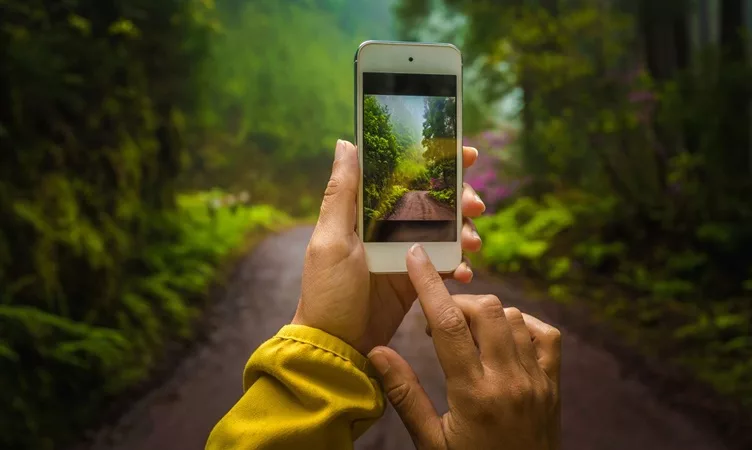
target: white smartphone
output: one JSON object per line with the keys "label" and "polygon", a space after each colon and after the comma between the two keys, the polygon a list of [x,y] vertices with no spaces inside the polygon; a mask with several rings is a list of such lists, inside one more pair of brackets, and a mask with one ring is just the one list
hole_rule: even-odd
{"label": "white smartphone", "polygon": [[355,57],[356,144],[359,150],[361,180],[358,198],[358,232],[364,243],[369,269],[373,273],[406,273],[406,253],[416,241],[423,245],[438,271],[451,272],[461,263],[462,255],[460,239],[462,223],[461,203],[462,187],[462,57],[458,48],[450,44],[367,41],[360,45]]}

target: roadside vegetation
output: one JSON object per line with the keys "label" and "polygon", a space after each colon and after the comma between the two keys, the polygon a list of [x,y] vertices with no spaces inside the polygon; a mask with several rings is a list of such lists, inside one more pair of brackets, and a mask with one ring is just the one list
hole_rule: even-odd
{"label": "roadside vegetation", "polygon": [[0,386],[0,448],[54,449],[79,439],[86,428],[96,426],[107,406],[146,382],[174,344],[187,345],[195,338],[200,317],[212,300],[209,287],[221,283],[229,263],[263,234],[316,214],[337,139],[352,134],[352,53],[365,37],[389,38],[389,7],[369,1],[274,1],[135,0],[54,2],[41,0],[0,0],[0,46],[3,54],[0,123]]}
{"label": "roadside vegetation", "polygon": [[486,2],[444,0],[439,10],[420,0],[403,0],[399,10],[406,37],[412,37],[442,17],[464,16],[468,21],[442,33],[463,44],[468,75],[483,80],[483,91],[488,102],[513,98],[518,105],[508,123],[477,134],[469,143],[480,147],[483,159],[466,177],[486,201],[491,214],[476,222],[484,241],[482,261],[499,274],[519,274],[534,281],[554,300],[586,306],[594,316],[619,332],[625,342],[649,357],[664,362],[725,397],[728,402],[752,410],[752,228],[752,156],[749,133],[752,68],[745,49],[748,42],[740,1],[723,1],[717,19],[721,30],[718,41],[702,43],[700,29],[685,26],[691,18],[698,27],[713,20],[688,2],[595,2]]}

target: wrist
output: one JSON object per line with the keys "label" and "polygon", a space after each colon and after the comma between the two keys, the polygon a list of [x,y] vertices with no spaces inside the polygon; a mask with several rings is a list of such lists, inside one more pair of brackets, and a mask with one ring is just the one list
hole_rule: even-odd
{"label": "wrist", "polygon": [[362,357],[367,359],[367,354],[370,349],[364,349],[362,345],[359,345],[360,340],[348,338],[347,333],[343,333],[339,330],[335,329],[317,321],[308,320],[302,315],[296,313],[289,325],[292,326],[299,326],[311,329],[316,331],[325,333],[345,344],[362,356]]}
{"label": "wrist", "polygon": [[363,356],[367,355],[369,349],[364,350],[360,344],[361,339],[354,338],[352,335],[345,330],[341,328],[313,318],[306,317],[306,315],[296,311],[296,313],[289,325],[299,325],[318,330],[328,334],[342,341],[355,350]]}

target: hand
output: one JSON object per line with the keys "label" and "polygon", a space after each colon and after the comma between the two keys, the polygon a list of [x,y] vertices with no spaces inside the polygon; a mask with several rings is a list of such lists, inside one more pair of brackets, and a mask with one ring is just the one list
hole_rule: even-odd
{"label": "hand", "polygon": [[558,330],[531,316],[525,315],[515,308],[504,309],[498,298],[491,296],[451,296],[421,246],[416,244],[409,253],[407,259],[408,273],[418,292],[418,296],[430,327],[437,355],[446,377],[449,411],[440,417],[407,362],[391,349],[377,346],[369,355],[372,363],[382,375],[387,396],[409,431],[418,449],[461,449],[550,450],[559,448],[560,407],[559,396],[560,334]]}
{"label": "hand", "polygon": [[[323,330],[344,340],[365,355],[376,345],[387,345],[418,295],[406,275],[372,275],[368,270],[363,244],[355,231],[357,195],[360,172],[356,148],[350,142],[338,141],[331,177],[327,186],[321,208],[320,216],[307,250],[302,281],[302,294],[292,323],[306,325]],[[461,236],[463,251],[478,251],[482,243],[469,217],[479,216],[485,209],[485,205],[469,185],[465,185],[461,199],[462,211],[465,218]],[[467,263],[463,262],[451,276],[460,282],[469,283],[472,278],[472,271]],[[467,168],[477,160],[477,150],[465,146],[463,150],[463,165]]]}

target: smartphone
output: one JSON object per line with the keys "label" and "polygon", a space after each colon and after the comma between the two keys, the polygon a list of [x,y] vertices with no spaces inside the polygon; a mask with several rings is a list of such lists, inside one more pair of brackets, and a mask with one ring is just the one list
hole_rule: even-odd
{"label": "smartphone", "polygon": [[451,272],[460,264],[462,257],[460,240],[462,221],[460,200],[462,191],[462,56],[458,48],[450,44],[367,41],[360,45],[355,56],[356,141],[360,160],[361,180],[358,198],[358,233],[364,244],[370,272],[376,273],[406,273],[406,253],[414,243],[421,243],[439,272]]}

